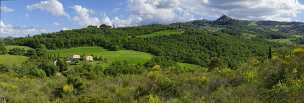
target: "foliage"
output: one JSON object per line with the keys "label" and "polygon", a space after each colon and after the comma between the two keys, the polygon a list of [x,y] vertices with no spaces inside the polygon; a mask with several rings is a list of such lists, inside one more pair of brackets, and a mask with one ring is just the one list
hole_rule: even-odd
{"label": "foliage", "polygon": [[0,42],[0,55],[8,54],[7,53],[8,51],[5,46],[3,42]]}

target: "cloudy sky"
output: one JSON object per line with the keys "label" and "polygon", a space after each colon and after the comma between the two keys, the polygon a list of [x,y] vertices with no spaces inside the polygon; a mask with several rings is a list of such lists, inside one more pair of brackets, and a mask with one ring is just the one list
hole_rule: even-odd
{"label": "cloudy sky", "polygon": [[119,26],[119,27],[140,25],[154,23],[168,24],[168,23],[188,21],[198,19],[206,19],[213,20],[224,14],[238,19],[261,20],[292,21],[297,21],[304,22],[304,0],[0,0],[1,2],[0,10],[1,14],[0,23],[0,37],[12,36],[14,37],[38,34],[44,32],[51,32],[68,29],[79,28],[89,25],[96,25],[105,24]]}

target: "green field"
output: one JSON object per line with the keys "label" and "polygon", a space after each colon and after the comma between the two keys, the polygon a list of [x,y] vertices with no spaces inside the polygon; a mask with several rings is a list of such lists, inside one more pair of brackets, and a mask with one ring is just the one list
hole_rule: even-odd
{"label": "green field", "polygon": [[5,45],[6,49],[10,50],[16,48],[27,50],[33,49],[32,48],[25,46],[21,46],[9,45],[10,46],[6,46]]}
{"label": "green field", "polygon": [[7,65],[8,66],[19,65],[28,60],[28,57],[23,56],[9,55],[0,55],[0,64]]}
{"label": "green field", "polygon": [[289,39],[272,39],[268,41],[279,43],[282,44],[292,44],[292,41]]}
{"label": "green field", "polygon": [[154,37],[162,36],[169,35],[179,35],[183,33],[183,32],[176,30],[162,30],[164,31],[155,32],[150,34],[138,36],[139,37],[145,38]]}
{"label": "green field", "polygon": [[49,54],[58,55],[61,57],[65,58],[74,54],[83,55],[91,55],[106,58],[109,62],[122,61],[127,61],[128,63],[135,64],[142,64],[147,62],[148,61],[152,58],[152,55],[147,53],[135,51],[129,50],[111,51],[109,51],[103,48],[99,47],[77,47],[79,48],[63,49],[53,50],[49,50]]}

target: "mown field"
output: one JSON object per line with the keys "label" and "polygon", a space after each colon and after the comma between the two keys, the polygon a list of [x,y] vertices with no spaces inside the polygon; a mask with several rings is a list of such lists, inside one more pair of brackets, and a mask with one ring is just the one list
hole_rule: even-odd
{"label": "mown field", "polygon": [[138,36],[139,37],[143,38],[156,37],[170,35],[180,35],[184,32],[176,30],[175,30],[162,30],[164,31],[155,32],[150,34]]}
{"label": "mown field", "polygon": [[68,57],[74,54],[83,55],[91,55],[104,58],[108,60],[107,61],[111,62],[122,61],[127,61],[128,63],[135,64],[143,64],[150,60],[152,57],[152,55],[147,53],[135,51],[129,50],[110,51],[100,47],[80,47],[76,48],[64,49],[53,50],[49,50],[49,54],[57,55],[64,58]]}
{"label": "mown field", "polygon": [[19,65],[28,60],[28,57],[23,56],[11,55],[0,55],[0,64],[8,66]]}
{"label": "mown field", "polygon": [[7,50],[10,50],[15,48],[27,50],[33,49],[32,48],[25,46],[20,46],[12,45],[8,45],[10,46],[5,46]]}

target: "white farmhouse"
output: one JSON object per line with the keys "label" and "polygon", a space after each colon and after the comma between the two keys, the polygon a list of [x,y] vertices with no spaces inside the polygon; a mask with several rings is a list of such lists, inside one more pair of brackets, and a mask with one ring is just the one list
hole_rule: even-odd
{"label": "white farmhouse", "polygon": [[85,61],[94,61],[94,60],[93,56],[86,56],[84,57]]}
{"label": "white farmhouse", "polygon": [[76,60],[81,59],[81,56],[79,55],[73,55],[71,58],[71,59]]}

